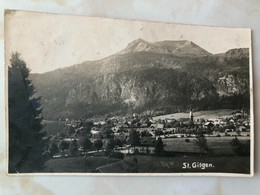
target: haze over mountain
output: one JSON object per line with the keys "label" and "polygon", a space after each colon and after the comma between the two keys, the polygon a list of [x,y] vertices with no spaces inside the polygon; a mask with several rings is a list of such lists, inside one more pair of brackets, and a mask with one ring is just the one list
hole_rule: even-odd
{"label": "haze over mountain", "polygon": [[134,112],[145,113],[170,113],[182,111],[186,111],[191,108],[198,110],[225,108],[249,108],[249,49],[245,48],[232,49],[225,53],[213,55],[194,43],[189,41],[171,41],[149,42],[142,39],[138,39],[128,44],[126,48],[115,54],[100,60],[94,61],[86,61],[80,64],[65,68],[56,70],[42,74],[32,74],[31,78],[37,90],[37,95],[42,96],[42,101],[44,109],[44,117],[48,119],[53,119],[69,117],[72,118],[89,117],[94,115],[117,114],[121,114]]}

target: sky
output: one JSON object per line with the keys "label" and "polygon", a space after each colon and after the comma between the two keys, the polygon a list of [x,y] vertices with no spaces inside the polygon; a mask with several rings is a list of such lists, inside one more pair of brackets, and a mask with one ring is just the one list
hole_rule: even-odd
{"label": "sky", "polygon": [[42,73],[80,63],[87,60],[97,60],[113,54],[125,48],[130,41],[140,38],[150,42],[168,40],[185,40],[192,41],[201,47],[214,54],[225,52],[230,49],[242,47],[250,47],[251,43],[250,38],[251,29],[228,28],[175,24],[125,20],[104,18],[54,14],[20,11],[10,11],[5,14],[5,56],[6,64],[9,64],[10,56],[12,52],[20,52],[21,56],[33,73]]}

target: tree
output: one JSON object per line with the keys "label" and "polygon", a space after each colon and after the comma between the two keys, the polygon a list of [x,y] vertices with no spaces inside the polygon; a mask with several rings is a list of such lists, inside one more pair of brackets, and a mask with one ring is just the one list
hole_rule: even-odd
{"label": "tree", "polygon": [[159,137],[156,143],[155,148],[155,153],[158,157],[164,149],[164,147],[161,137]]}
{"label": "tree", "polygon": [[148,118],[145,122],[147,125],[147,127],[150,127],[152,123],[151,122]]}
{"label": "tree", "polygon": [[203,133],[200,133],[196,138],[195,143],[200,149],[202,152],[207,152],[205,153],[210,154],[212,153],[212,149],[209,148],[207,142],[207,140]]}
{"label": "tree", "polygon": [[237,155],[242,156],[249,156],[250,154],[250,143],[249,141],[245,143],[241,143],[237,137],[235,137],[230,143],[230,144],[233,148],[233,150]]}
{"label": "tree", "polygon": [[49,147],[49,151],[51,156],[54,157],[52,156],[58,152],[58,147],[56,143],[52,142]]}
{"label": "tree", "polygon": [[73,156],[76,156],[78,152],[78,142],[75,138],[74,141],[73,139],[70,145],[70,149],[68,150],[70,150],[70,154]]}
{"label": "tree", "polygon": [[133,146],[135,150],[135,145],[136,146],[140,145],[140,138],[139,134],[136,130],[132,129],[130,132],[128,140],[128,143],[132,145],[130,146]]}
{"label": "tree", "polygon": [[71,126],[67,126],[67,130],[69,131],[67,131],[69,136],[70,136],[75,133],[75,129]]}
{"label": "tree", "polygon": [[117,138],[115,140],[115,145],[121,147],[123,146],[121,145],[123,145],[121,140]]}
{"label": "tree", "polygon": [[42,124],[42,118],[41,97],[34,97],[35,95],[34,87],[29,77],[30,70],[27,67],[25,62],[21,59],[20,54],[16,52],[11,55],[10,64],[8,68],[8,85],[9,119],[9,173],[20,172],[35,172],[40,170],[43,166],[44,162],[43,151],[46,144],[42,138],[45,136],[45,132],[42,132],[43,125]]}
{"label": "tree", "polygon": [[114,139],[109,139],[109,140],[106,147],[106,151],[110,152],[112,150],[115,148],[116,143]]}
{"label": "tree", "polygon": [[103,146],[103,142],[100,140],[95,140],[93,144],[93,149],[97,150],[97,151],[101,149]]}
{"label": "tree", "polygon": [[85,154],[86,150],[91,149],[92,145],[92,144],[89,138],[88,137],[84,137],[80,139],[80,145],[83,147],[84,151]]}
{"label": "tree", "polygon": [[107,139],[111,138],[114,138],[113,132],[110,127],[104,127],[104,129],[102,133],[102,134],[104,138],[109,138]]}
{"label": "tree", "polygon": [[69,149],[69,143],[65,141],[62,140],[59,144],[58,147],[61,151],[63,151],[67,149]]}
{"label": "tree", "polygon": [[80,125],[84,128],[82,129],[80,134],[83,136],[89,136],[90,133],[93,126],[94,126],[93,122],[89,121],[85,121],[87,122],[82,122],[82,125]]}
{"label": "tree", "polygon": [[65,138],[65,136],[66,136],[64,132],[60,132],[59,135],[60,138]]}

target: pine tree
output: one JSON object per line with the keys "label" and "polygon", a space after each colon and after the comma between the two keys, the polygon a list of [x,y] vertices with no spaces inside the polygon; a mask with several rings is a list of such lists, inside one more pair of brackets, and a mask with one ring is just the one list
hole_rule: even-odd
{"label": "pine tree", "polygon": [[201,152],[209,154],[212,154],[213,152],[214,151],[210,148],[209,147],[207,143],[207,139],[206,138],[203,134],[204,133],[200,133],[200,134],[196,136],[195,144],[200,148]]}
{"label": "pine tree", "polygon": [[158,157],[164,149],[164,147],[161,137],[159,137],[156,143],[155,148],[155,153]]}
{"label": "pine tree", "polygon": [[84,152],[85,154],[88,149],[91,149],[92,145],[92,144],[91,140],[87,137],[83,137],[79,139],[80,144],[83,148],[84,150]]}
{"label": "pine tree", "polygon": [[20,54],[16,52],[12,54],[10,61],[10,67],[8,67],[8,90],[9,112],[9,173],[26,172],[35,172],[40,170],[43,165],[43,156],[42,156],[44,144],[45,144],[42,139],[45,134],[42,130],[43,127],[42,122],[42,115],[41,117],[42,110],[40,100],[42,99],[33,97],[34,93],[35,93],[33,83],[28,79],[30,71],[26,66],[26,63],[20,58]]}
{"label": "pine tree", "polygon": [[137,131],[133,129],[130,131],[129,137],[127,142],[130,144],[131,144],[132,148],[133,146],[135,151],[135,146],[141,145],[140,144],[140,137]]}

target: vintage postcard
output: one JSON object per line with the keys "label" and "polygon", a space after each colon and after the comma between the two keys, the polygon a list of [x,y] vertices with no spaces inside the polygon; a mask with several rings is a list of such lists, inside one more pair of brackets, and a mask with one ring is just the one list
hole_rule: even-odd
{"label": "vintage postcard", "polygon": [[110,175],[142,175],[155,176],[159,175],[176,176],[180,175],[209,176],[253,176],[253,162],[254,158],[253,143],[254,139],[251,35],[251,29],[212,27],[127,20],[6,10],[5,19],[6,107],[8,157],[8,174],[13,175],[21,174]]}

